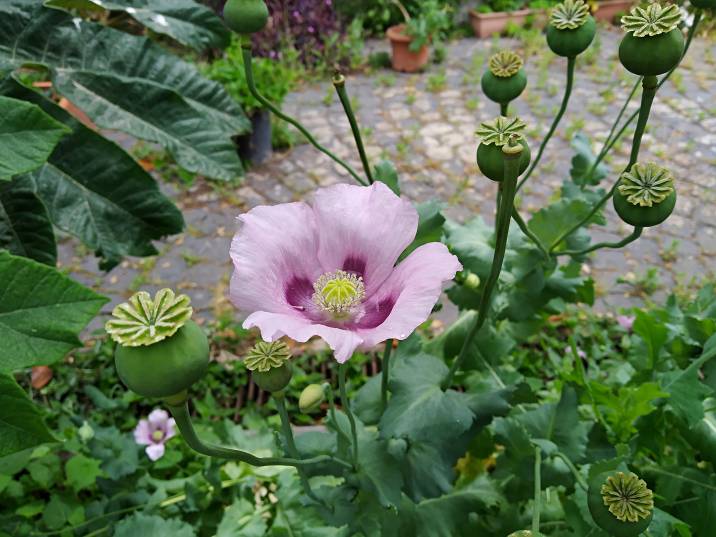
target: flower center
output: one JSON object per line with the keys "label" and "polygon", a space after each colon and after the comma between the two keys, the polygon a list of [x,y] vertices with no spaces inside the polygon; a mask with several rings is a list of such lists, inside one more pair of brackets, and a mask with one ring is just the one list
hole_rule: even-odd
{"label": "flower center", "polygon": [[365,297],[365,287],[361,277],[342,270],[322,274],[314,284],[313,302],[322,310],[339,319],[349,316]]}
{"label": "flower center", "polygon": [[164,437],[164,432],[160,430],[155,430],[152,434],[152,441],[153,439],[156,443],[157,442],[161,441]]}

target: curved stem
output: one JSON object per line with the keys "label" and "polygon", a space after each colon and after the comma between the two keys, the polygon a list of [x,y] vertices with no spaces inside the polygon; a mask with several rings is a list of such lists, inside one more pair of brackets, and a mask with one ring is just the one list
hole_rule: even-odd
{"label": "curved stem", "polygon": [[562,255],[581,256],[599,249],[607,248],[611,248],[615,249],[620,248],[638,239],[642,235],[643,228],[637,226],[631,234],[618,242],[603,242],[595,244],[583,250],[566,250],[558,252],[554,255],[558,256]]}
{"label": "curved stem", "polygon": [[[643,90],[637,124],[633,138],[629,162],[623,171],[627,171],[637,162],[641,142],[654,98],[658,87],[656,76],[645,76],[642,82]],[[579,222],[561,234],[552,244],[549,250],[551,254],[563,240],[590,221],[594,216],[612,196],[617,186],[619,179],[617,179],[607,193],[603,196],[586,216]]]}
{"label": "curved stem", "polygon": [[576,467],[571,460],[563,453],[558,451],[553,454],[561,459],[562,459],[573,474],[577,482],[585,491],[588,490],[588,484],[584,478],[579,472]]}
{"label": "curved stem", "polygon": [[358,460],[358,446],[357,429],[355,419],[351,410],[347,395],[345,381],[347,363],[344,363],[339,365],[339,385],[342,407],[348,418],[350,423],[351,429],[353,449],[353,458],[354,466],[357,466]]}
{"label": "curved stem", "polygon": [[359,127],[350,102],[345,85],[345,78],[342,74],[337,72],[333,79],[333,84],[335,88],[349,122],[365,174],[368,180],[369,184],[373,184],[374,182],[370,166],[364,147]]}
{"label": "curved stem", "polygon": [[322,462],[333,461],[345,465],[348,464],[333,457],[323,455],[307,459],[303,459],[276,457],[257,457],[247,452],[236,449],[205,443],[199,438],[192,424],[187,401],[178,405],[167,405],[185,442],[194,450],[202,454],[220,459],[237,460],[256,466],[268,466],[277,465],[298,467]]}
{"label": "curved stem", "polygon": [[531,529],[532,536],[537,537],[540,535],[539,530],[540,525],[541,497],[541,450],[539,446],[535,446],[535,453],[534,478],[534,498],[533,513]]}
{"label": "curved stem", "polygon": [[392,351],[393,340],[391,338],[385,342],[385,348],[382,360],[381,377],[381,402],[382,410],[384,411],[387,405],[388,399],[389,377],[390,373],[390,359]]}
{"label": "curved stem", "polygon": [[301,132],[314,147],[329,157],[341,166],[362,185],[367,185],[364,181],[351,166],[317,142],[313,136],[300,122],[284,113],[269,101],[257,90],[253,76],[252,61],[252,55],[250,41],[246,38],[242,43],[242,52],[245,74],[249,90],[254,97],[265,107],[278,117],[292,125]]}
{"label": "curved stem", "polygon": [[[281,421],[282,434],[286,443],[288,454],[292,457],[296,459],[300,458],[299,452],[296,446],[290,420],[285,403],[285,395],[282,391],[273,394]],[[299,467],[297,469],[299,474],[300,480],[306,494],[311,498],[318,501],[311,488],[310,484],[303,468]]]}
{"label": "curved stem", "polygon": [[507,103],[500,103],[500,112],[501,116],[507,117],[509,112],[509,102],[505,102]]}
{"label": "curved stem", "polygon": [[521,230],[538,248],[545,258],[549,259],[549,254],[544,246],[540,240],[529,228],[519,213],[516,207],[513,206],[512,219],[517,223]]}
{"label": "curved stem", "polygon": [[[452,364],[442,384],[442,389],[447,389],[451,384],[454,376],[461,366],[467,355],[472,341],[484,323],[487,318],[491,303],[492,294],[497,283],[502,267],[506,250],[507,241],[518,177],[521,152],[521,145],[517,144],[515,146],[503,147],[504,163],[504,177],[500,189],[502,193],[495,226],[495,249],[490,274],[484,285],[480,301],[477,318],[467,335],[457,357]],[[511,148],[516,152],[510,153]]]}
{"label": "curved stem", "polygon": [[570,98],[573,85],[576,61],[576,57],[569,57],[567,65],[567,80],[563,99],[559,110],[553,121],[551,126],[540,146],[538,152],[529,168],[517,186],[518,191],[529,178],[540,161],[548,142],[552,136],[565,112]]}

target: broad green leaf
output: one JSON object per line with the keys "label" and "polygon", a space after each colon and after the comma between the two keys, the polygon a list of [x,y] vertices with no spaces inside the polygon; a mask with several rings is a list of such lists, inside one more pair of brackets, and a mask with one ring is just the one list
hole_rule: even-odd
{"label": "broad green leaf", "polygon": [[4,457],[43,443],[57,441],[45,424],[39,410],[30,400],[25,393],[17,384],[12,377],[5,374],[0,374],[0,457]]}
{"label": "broad green leaf", "polygon": [[61,274],[52,268],[28,259],[0,252],[0,342],[0,372],[10,372],[34,365],[49,364],[61,359],[68,351],[80,344],[77,335],[97,313],[107,299]]}
{"label": "broad green leaf", "polygon": [[587,174],[596,161],[596,157],[592,150],[590,140],[584,133],[578,132],[572,140],[571,144],[576,153],[572,159],[571,164],[570,174],[573,181],[578,184],[598,184],[608,173],[608,168],[602,163],[596,166],[594,171],[589,178]]}
{"label": "broad green leaf", "polygon": [[600,383],[592,383],[591,388],[596,401],[602,408],[603,414],[613,429],[620,441],[627,441],[635,430],[634,423],[639,417],[648,415],[656,409],[655,401],[669,396],[656,382],[647,382],[636,386],[622,386],[615,392],[610,387]]}
{"label": "broad green leaf", "polygon": [[391,373],[390,388],[392,396],[380,422],[381,434],[385,437],[406,437],[412,440],[423,440],[430,441],[439,438],[447,441],[464,433],[472,424],[474,416],[466,404],[464,396],[452,390],[443,391],[440,386],[448,371],[447,367],[441,360],[426,354],[419,354],[399,360]]}
{"label": "broad green leaf", "polygon": [[191,526],[181,520],[176,518],[166,519],[156,515],[146,515],[141,513],[137,513],[122,520],[116,525],[113,533],[114,537],[137,537],[141,536],[162,537],[195,537],[196,533]]}
{"label": "broad green leaf", "polygon": [[455,463],[460,454],[456,454],[443,446],[439,442],[411,441],[402,461],[403,479],[405,483],[405,491],[412,500],[419,501],[428,498],[433,498],[448,493],[453,487],[455,479]]}
{"label": "broad green leaf", "polygon": [[394,165],[390,160],[383,160],[374,167],[373,175],[375,181],[380,181],[386,184],[398,197],[401,193],[400,188],[398,175]]}
{"label": "broad green leaf", "polygon": [[20,179],[22,185],[31,189],[44,201],[54,225],[74,235],[104,258],[102,266],[110,269],[125,255],[145,256],[157,253],[150,241],[181,232],[184,224],[181,214],[174,204],[161,193],[154,179],[117,145],[84,126],[51,101],[13,81],[7,81],[0,89],[14,96],[35,102],[51,115],[71,127],[72,133],[61,141],[45,165]]}
{"label": "broad green leaf", "polygon": [[262,518],[261,514],[256,508],[254,504],[242,498],[237,498],[232,505],[226,509],[217,530],[216,537],[262,537],[266,535],[267,527],[266,521]]}
{"label": "broad green leaf", "polygon": [[633,331],[642,338],[646,346],[649,360],[648,363],[649,367],[653,367],[658,361],[660,352],[668,337],[667,328],[647,311],[636,310],[636,318],[633,325]]}
{"label": "broad green leaf", "polygon": [[73,10],[79,9],[94,12],[106,10],[125,12],[139,22],[156,33],[170,36],[178,42],[200,51],[209,48],[225,48],[228,44],[230,34],[220,18],[209,8],[193,0],[46,0],[45,5],[49,7]]}
{"label": "broad green leaf", "polygon": [[352,408],[363,423],[370,425],[377,424],[382,414],[381,383],[382,385],[382,372],[369,378],[361,388],[357,392],[352,401]]}
{"label": "broad green leaf", "polygon": [[66,126],[55,120],[35,105],[16,99],[0,96],[0,181],[7,181],[16,175],[34,170],[45,162],[57,143],[69,130]]}
{"label": "broad green leaf", "polygon": [[43,521],[48,528],[52,530],[58,530],[67,524],[72,526],[81,524],[85,519],[85,514],[83,505],[79,502],[77,498],[67,494],[52,494],[50,500],[44,509],[42,517]]}
{"label": "broad green leaf", "polygon": [[419,217],[418,227],[415,239],[413,241],[400,256],[400,260],[404,259],[415,249],[424,244],[431,242],[439,242],[443,234],[443,226],[445,219],[441,212],[442,208],[441,204],[433,200],[416,205]]}
{"label": "broad green leaf", "polygon": [[[152,110],[147,109],[141,114],[127,106],[132,102],[148,104],[159,95],[175,92],[196,112],[192,123],[195,127],[197,118],[204,121],[202,131],[206,134],[199,149],[209,158],[215,153],[212,170],[194,170],[207,176],[221,168],[216,179],[232,179],[242,172],[238,156],[229,161],[229,150],[233,147],[232,136],[247,131],[251,126],[242,111],[220,85],[203,77],[193,65],[179,59],[148,39],[78,19],[67,13],[45,7],[35,0],[9,0],[0,4],[0,64],[10,64],[16,68],[29,64],[47,66],[58,85],[71,92],[74,104],[80,108],[105,113],[99,104],[103,102],[121,121],[110,127],[129,132],[144,132],[137,123],[134,114],[151,116]],[[178,117],[187,118],[189,110],[183,105]],[[173,145],[176,158],[181,161],[178,147]],[[177,132],[165,133],[168,138],[177,138]],[[194,160],[195,165],[203,165],[204,160]],[[174,95],[170,101],[178,102]]]}
{"label": "broad green leaf", "polygon": [[367,431],[359,422],[359,435],[358,439],[359,451],[359,462],[360,472],[358,476],[361,482],[361,489],[368,491],[377,498],[382,507],[399,507],[401,500],[401,488],[403,484],[402,474],[396,460],[387,450],[388,441],[379,439],[377,432]]}
{"label": "broad green leaf", "polygon": [[137,469],[139,464],[138,455],[138,447],[130,434],[121,434],[114,426],[95,430],[95,435],[89,444],[91,456],[102,461],[101,468],[109,478],[115,480],[131,474]]}
{"label": "broad green leaf", "polygon": [[30,188],[21,184],[19,180],[13,180],[7,183],[0,184],[0,249],[7,249],[10,253],[20,256],[27,257],[52,266],[56,265],[56,257],[57,253],[53,228],[46,207]]}
{"label": "broad green leaf", "polygon": [[558,237],[564,232],[580,222],[584,218],[588,215],[592,206],[582,199],[560,199],[560,200],[537,211],[528,222],[528,227],[542,242],[547,247],[551,246]]}
{"label": "broad green leaf", "polygon": [[102,475],[100,467],[101,461],[87,457],[80,454],[72,457],[65,465],[65,470],[67,482],[73,489],[76,492],[92,487],[98,477]]}
{"label": "broad green leaf", "polygon": [[702,457],[716,465],[716,398],[706,398],[702,404],[704,414],[703,418],[690,428],[686,428],[683,433],[693,447],[700,452]]}

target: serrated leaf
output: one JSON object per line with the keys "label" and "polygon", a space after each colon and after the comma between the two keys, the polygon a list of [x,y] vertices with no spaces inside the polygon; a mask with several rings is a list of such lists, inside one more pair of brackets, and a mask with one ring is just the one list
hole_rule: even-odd
{"label": "serrated leaf", "polygon": [[10,253],[20,256],[27,257],[48,265],[55,266],[57,253],[54,232],[46,207],[33,191],[16,180],[0,185],[0,249],[7,249]]}
{"label": "serrated leaf", "polygon": [[580,222],[586,217],[592,208],[592,206],[582,199],[561,199],[556,202],[541,209],[534,214],[527,224],[529,228],[547,247],[551,246],[554,242],[561,234]]}
{"label": "serrated leaf", "polygon": [[591,168],[596,160],[596,156],[592,150],[590,140],[584,133],[579,132],[572,138],[571,145],[576,152],[571,161],[570,175],[573,181],[579,185],[586,184],[598,184],[608,173],[608,169],[602,162],[597,166],[590,177],[586,177],[587,173]]}
{"label": "serrated leaf", "polygon": [[377,433],[368,431],[359,422],[359,436],[358,440],[359,450],[359,465],[360,471],[358,475],[361,482],[361,488],[373,494],[381,505],[386,508],[392,507],[397,508],[401,502],[401,488],[403,484],[403,478],[396,460],[387,450],[387,441],[379,439]]}
{"label": "serrated leaf", "polygon": [[116,525],[113,533],[114,537],[136,537],[140,536],[163,537],[195,537],[196,534],[192,527],[179,519],[164,519],[159,516],[137,513],[124,519]]}
{"label": "serrated leaf", "polygon": [[0,252],[0,305],[0,372],[10,372],[34,365],[47,365],[59,360],[70,350],[80,344],[77,335],[97,313],[103,304],[107,302],[106,298],[62,275],[54,269],[31,260]]}
{"label": "serrated leaf", "polygon": [[430,441],[439,438],[447,441],[462,434],[471,426],[474,416],[461,394],[452,390],[443,391],[440,386],[448,371],[447,366],[437,358],[426,354],[418,354],[398,361],[391,375],[390,388],[392,396],[380,422],[381,434],[385,437],[406,437],[412,440],[421,440]]}
{"label": "serrated leaf", "polygon": [[4,457],[43,443],[57,441],[45,424],[39,410],[30,400],[25,393],[10,376],[0,373],[0,457]]}
{"label": "serrated leaf", "polygon": [[101,265],[109,269],[125,255],[145,256],[157,253],[150,241],[182,231],[184,222],[180,212],[160,191],[154,179],[117,145],[84,126],[51,101],[9,79],[0,87],[1,91],[37,104],[52,116],[70,127],[73,132],[60,142],[47,163],[37,170],[18,179],[20,185],[33,191],[45,204],[53,222],[57,227],[75,235],[106,260]]}
{"label": "serrated leaf", "polygon": [[192,0],[46,0],[44,6],[70,10],[82,9],[92,12],[107,10],[124,12],[154,32],[171,37],[180,43],[201,51],[207,48],[223,48],[228,45],[230,34],[220,18],[209,8]]}
{"label": "serrated leaf", "polygon": [[635,334],[639,335],[643,340],[646,346],[649,360],[648,365],[651,367],[658,363],[660,351],[667,340],[668,336],[667,328],[648,312],[640,310],[636,310],[636,318],[632,328]]}
{"label": "serrated leaf", "polygon": [[237,498],[232,505],[226,509],[217,529],[216,537],[262,537],[266,535],[267,525],[261,514],[252,503],[242,498]]}
{"label": "serrated leaf", "polygon": [[90,442],[90,452],[93,457],[102,461],[101,469],[105,472],[110,479],[116,480],[133,473],[138,467],[139,463],[137,446],[130,434],[123,434],[113,427],[95,429],[95,435]]}
{"label": "serrated leaf", "polygon": [[385,183],[395,194],[399,196],[401,192],[400,189],[398,174],[394,164],[388,160],[383,160],[374,167],[373,175],[375,180]]}
{"label": "serrated leaf", "polygon": [[[61,11],[44,7],[34,0],[9,0],[0,4],[0,35],[4,35],[0,47],[0,63],[18,68],[27,64],[44,65],[49,68],[53,77],[69,91],[75,82],[90,85],[96,93],[81,92],[79,85],[73,93],[75,105],[82,109],[103,100],[111,107],[128,101],[145,102],[143,93],[151,89],[167,91],[176,92],[196,113],[195,118],[204,119],[203,131],[222,134],[212,142],[207,140],[202,144],[205,151],[217,150],[215,166],[223,169],[218,179],[230,179],[241,173],[241,166],[237,155],[228,168],[228,148],[232,145],[231,137],[251,129],[249,123],[241,110],[220,85],[203,77],[195,66],[174,56],[146,38],[132,35],[91,22],[81,20]],[[121,114],[120,106],[115,109],[117,116],[123,119],[112,128],[129,129],[137,128],[130,114]],[[93,79],[90,84],[82,72],[92,73]],[[203,170],[204,175],[210,175],[210,170]],[[121,85],[122,93],[117,92]]]}
{"label": "serrated leaf", "polygon": [[17,175],[34,170],[45,162],[58,142],[69,130],[66,126],[55,120],[38,107],[30,103],[8,97],[0,96],[0,181],[6,181]]}
{"label": "serrated leaf", "polygon": [[413,241],[400,256],[399,261],[408,256],[414,250],[424,244],[431,242],[440,242],[443,232],[443,225],[445,222],[445,217],[441,214],[442,207],[439,202],[433,200],[416,205],[416,207],[419,217],[419,221],[415,239]]}
{"label": "serrated leaf", "polygon": [[101,462],[95,459],[89,458],[83,455],[79,454],[72,457],[65,465],[65,472],[67,479],[67,483],[77,492],[91,487],[102,473],[100,466]]}
{"label": "serrated leaf", "polygon": [[656,382],[647,382],[636,386],[620,386],[615,394],[611,388],[600,383],[592,383],[591,386],[596,402],[603,407],[603,414],[613,429],[620,441],[626,441],[635,430],[634,423],[637,418],[648,415],[656,409],[655,401],[669,396]]}

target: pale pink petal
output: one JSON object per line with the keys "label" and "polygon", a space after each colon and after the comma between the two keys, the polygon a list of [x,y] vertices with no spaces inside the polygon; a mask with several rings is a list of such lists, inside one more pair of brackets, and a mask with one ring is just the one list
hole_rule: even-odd
{"label": "pale pink petal", "polygon": [[[402,340],[406,338],[423,322],[427,319],[440,296],[443,283],[452,279],[462,267],[457,258],[449,252],[443,243],[429,243],[419,247],[400,263],[381,287],[365,305],[367,312],[366,316],[358,322],[357,332],[363,339],[363,345],[366,349],[390,338]],[[386,317],[384,311],[382,316],[371,309],[381,304],[388,306],[392,303],[392,307]]]}
{"label": "pale pink petal", "polygon": [[165,441],[175,436],[176,434],[176,423],[174,418],[170,418],[167,422],[165,430],[165,434],[164,439]]}
{"label": "pale pink petal", "polygon": [[165,447],[163,443],[157,444],[152,444],[146,447],[145,451],[150,460],[155,461],[162,457],[165,452]]}
{"label": "pale pink petal", "polygon": [[148,421],[151,427],[152,431],[157,430],[164,430],[166,423],[169,418],[168,412],[162,409],[155,409],[148,415]]}
{"label": "pale pink petal", "polygon": [[317,190],[313,206],[316,215],[319,237],[318,257],[326,271],[341,269],[355,272],[363,276],[366,288],[366,295],[370,296],[385,280],[391,272],[399,256],[413,240],[417,231],[418,215],[412,204],[396,195],[383,183],[377,182],[369,187],[340,184]]}
{"label": "pale pink petal", "polygon": [[148,420],[143,419],[140,420],[133,433],[135,441],[138,445],[146,445],[152,443],[151,434],[152,432]]}
{"label": "pale pink petal", "polygon": [[313,282],[324,272],[317,260],[318,241],[313,210],[304,203],[290,203],[273,206],[259,206],[240,216],[241,226],[232,242],[230,253],[235,268],[230,285],[230,297],[236,307],[247,312],[260,310],[299,315],[301,309],[309,303],[313,292]]}
{"label": "pale pink petal", "polygon": [[320,336],[331,348],[337,361],[342,363],[349,359],[357,347],[363,343],[362,338],[353,331],[314,323],[308,319],[289,315],[260,311],[251,314],[243,323],[244,328],[258,327],[261,332],[262,339],[266,341],[273,341],[282,337],[287,336],[296,341],[305,342],[314,336]]}

